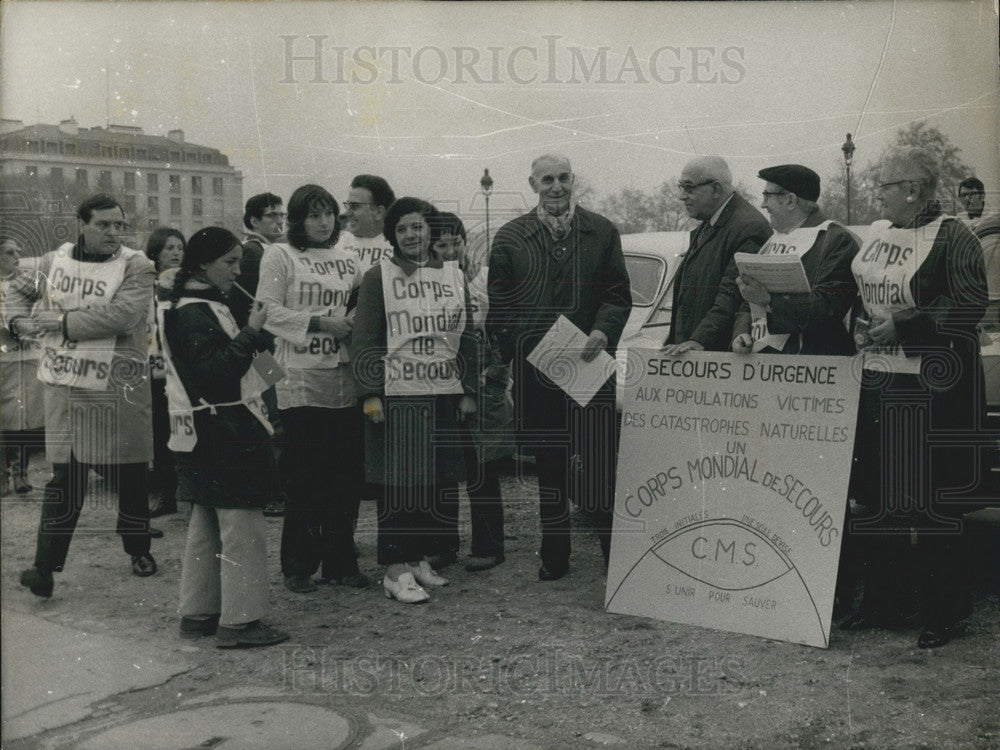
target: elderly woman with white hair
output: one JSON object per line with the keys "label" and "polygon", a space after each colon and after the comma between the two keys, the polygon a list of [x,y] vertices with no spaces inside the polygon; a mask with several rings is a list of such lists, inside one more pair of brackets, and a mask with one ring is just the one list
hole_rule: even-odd
{"label": "elderly woman with white hair", "polygon": [[855,498],[873,514],[852,520],[847,540],[864,565],[864,597],[859,611],[840,624],[846,629],[906,627],[905,583],[913,529],[918,537],[911,564],[922,599],[923,631],[918,640],[919,648],[936,648],[958,636],[972,609],[968,573],[962,561],[960,514],[970,509],[954,499],[974,479],[978,466],[974,432],[982,424],[985,399],[976,325],[983,317],[988,295],[981,246],[970,230],[954,217],[943,215],[934,198],[939,172],[938,160],[925,149],[909,147],[890,150],[881,163],[878,191],[883,218],[866,230],[852,266],[863,306],[855,325],[855,339],[864,362],[852,482]]}

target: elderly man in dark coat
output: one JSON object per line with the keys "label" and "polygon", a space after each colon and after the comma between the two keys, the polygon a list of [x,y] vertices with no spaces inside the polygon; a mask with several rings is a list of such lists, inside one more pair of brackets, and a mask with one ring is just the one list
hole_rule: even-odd
{"label": "elderly man in dark coat", "polygon": [[615,418],[613,382],[609,380],[586,407],[581,407],[525,359],[562,314],[590,337],[580,355],[584,361],[592,361],[603,348],[613,355],[631,307],[630,286],[618,232],[609,220],[575,205],[573,198],[574,174],[565,156],[543,155],[534,160],[529,183],[540,199],[536,209],[504,225],[495,237],[490,258],[488,330],[504,361],[514,360],[516,420],[522,444],[532,448],[537,459],[542,534],[540,580],[557,580],[567,573],[570,553],[568,497],[593,515],[606,563],[609,555],[614,489],[614,448]]}
{"label": "elderly man in dark coat", "polygon": [[754,279],[740,275],[736,280],[744,300],[736,319],[732,349],[740,354],[755,351],[768,353],[850,355],[855,354],[855,345],[844,321],[858,294],[857,285],[851,270],[851,263],[859,248],[857,239],[843,226],[827,218],[816,203],[820,194],[820,176],[803,165],[790,164],[771,167],[759,171],[758,177],[765,181],[762,207],[768,212],[774,232],[761,249],[760,255],[791,255],[800,257],[811,291],[802,293],[772,293]]}
{"label": "elderly man in dark coat", "polygon": [[743,300],[736,283],[737,270],[732,259],[736,252],[756,253],[773,231],[763,214],[734,192],[730,168],[720,156],[706,156],[694,159],[685,166],[678,186],[688,214],[702,223],[692,232],[688,248],[674,281],[671,327],[664,348],[664,353],[677,354],[692,350],[729,351],[731,343],[734,318]]}

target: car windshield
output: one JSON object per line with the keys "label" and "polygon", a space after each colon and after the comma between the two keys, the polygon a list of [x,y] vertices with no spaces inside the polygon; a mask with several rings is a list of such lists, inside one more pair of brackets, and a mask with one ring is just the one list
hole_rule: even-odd
{"label": "car windshield", "polygon": [[631,286],[632,302],[634,306],[647,307],[655,303],[655,297],[666,269],[666,264],[662,259],[650,256],[641,256],[625,254],[625,259]]}

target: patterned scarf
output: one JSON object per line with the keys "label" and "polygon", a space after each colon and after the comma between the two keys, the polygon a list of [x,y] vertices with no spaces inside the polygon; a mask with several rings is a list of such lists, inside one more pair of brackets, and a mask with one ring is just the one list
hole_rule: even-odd
{"label": "patterned scarf", "polygon": [[570,232],[572,220],[575,212],[575,201],[571,199],[569,208],[564,214],[557,216],[549,214],[540,203],[537,208],[537,215],[542,224],[548,229],[554,239],[559,243],[566,238]]}

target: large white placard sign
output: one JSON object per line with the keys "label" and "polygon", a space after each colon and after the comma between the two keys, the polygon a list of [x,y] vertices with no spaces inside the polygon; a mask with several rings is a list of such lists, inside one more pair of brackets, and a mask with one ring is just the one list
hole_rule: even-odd
{"label": "large white placard sign", "polygon": [[857,371],[849,357],[731,354],[698,352],[672,357],[650,350],[632,350],[629,363],[640,367],[625,388],[614,525],[606,599],[607,610],[818,646],[827,647],[849,479],[859,391]]}

